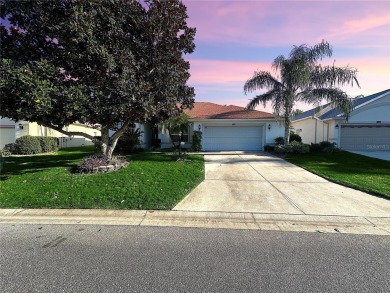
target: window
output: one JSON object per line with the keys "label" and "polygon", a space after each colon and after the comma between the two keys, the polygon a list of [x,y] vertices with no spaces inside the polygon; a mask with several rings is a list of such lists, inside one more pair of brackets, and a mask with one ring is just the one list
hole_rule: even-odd
{"label": "window", "polygon": [[[182,130],[182,137],[181,141],[185,142],[189,142],[189,127],[188,127]],[[173,141],[174,142],[179,142],[180,139],[179,134],[178,132],[174,132],[174,134],[173,132],[171,136]]]}

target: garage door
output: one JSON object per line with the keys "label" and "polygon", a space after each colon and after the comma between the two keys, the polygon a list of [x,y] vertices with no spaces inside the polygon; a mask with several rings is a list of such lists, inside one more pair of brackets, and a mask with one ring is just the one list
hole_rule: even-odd
{"label": "garage door", "polygon": [[262,150],[263,144],[262,127],[256,126],[257,127],[224,126],[205,126],[203,133],[203,150],[208,151],[240,150],[245,151]]}
{"label": "garage door", "polygon": [[340,141],[340,145],[342,149],[349,150],[390,150],[390,125],[361,126],[357,125],[352,126],[348,125],[342,125],[341,128]]}
{"label": "garage door", "polygon": [[0,149],[3,149],[6,144],[13,143],[15,142],[15,128],[13,127],[0,127]]}

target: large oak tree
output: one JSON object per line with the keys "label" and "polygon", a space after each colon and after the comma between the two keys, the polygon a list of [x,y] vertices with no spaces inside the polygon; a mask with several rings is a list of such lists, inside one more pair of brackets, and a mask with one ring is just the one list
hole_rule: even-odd
{"label": "large oak tree", "polygon": [[[163,1],[153,0],[138,1],[126,0],[108,0],[96,1],[78,0],[10,1],[2,0],[1,5],[1,64],[2,78],[0,84],[0,115],[15,120],[25,120],[52,128],[68,136],[79,135],[90,139],[94,138],[85,133],[64,131],[64,127],[76,121],[101,126],[101,152],[110,158],[118,139],[133,122],[149,122],[158,123],[177,114],[177,103],[183,108],[191,107],[194,101],[194,89],[186,84],[189,77],[189,63],[183,59],[183,54],[192,53],[195,47],[194,43],[195,29],[187,26],[187,18],[186,7],[178,0]],[[114,134],[109,137],[109,130],[114,130]]]}

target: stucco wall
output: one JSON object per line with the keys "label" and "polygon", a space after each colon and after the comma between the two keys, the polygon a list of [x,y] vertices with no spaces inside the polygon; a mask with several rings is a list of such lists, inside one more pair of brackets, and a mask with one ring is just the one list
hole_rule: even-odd
{"label": "stucco wall", "polygon": [[350,116],[349,121],[351,123],[376,123],[377,121],[381,121],[381,123],[390,123],[390,93],[385,96],[373,102],[356,109]]}
{"label": "stucco wall", "polygon": [[337,136],[335,133],[335,127],[336,123],[334,120],[322,121],[315,118],[307,118],[307,119],[296,121],[292,123],[294,132],[302,137],[302,142],[307,144],[314,143],[318,143],[324,141],[337,142]]}

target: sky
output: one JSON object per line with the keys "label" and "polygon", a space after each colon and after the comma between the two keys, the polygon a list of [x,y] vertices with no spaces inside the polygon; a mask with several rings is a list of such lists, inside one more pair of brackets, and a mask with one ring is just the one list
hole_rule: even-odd
{"label": "sky", "polygon": [[[183,0],[189,16],[187,22],[190,27],[196,27],[197,31],[195,39],[196,48],[193,54],[184,56],[191,64],[189,85],[195,87],[196,96],[195,100],[199,102],[213,102],[219,104],[246,106],[249,100],[265,90],[245,95],[243,89],[245,81],[252,77],[255,71],[263,70],[275,73],[271,68],[272,61],[279,55],[287,56],[294,45],[306,44],[312,46],[324,40],[330,43],[333,49],[333,57],[322,60],[322,64],[334,64],[340,67],[348,65],[357,69],[360,86],[342,87],[351,97],[373,94],[390,88],[390,1],[361,1],[357,0],[325,1],[312,0],[300,1],[289,0],[279,1],[265,0],[239,1]],[[300,103],[295,107],[302,110],[311,109],[312,105]],[[266,107],[260,106],[256,110],[272,112],[272,108],[269,103]]]}

